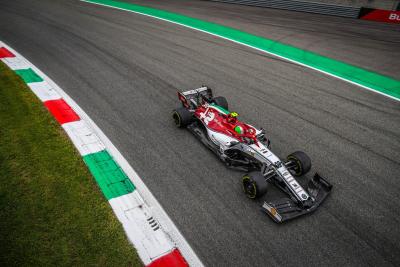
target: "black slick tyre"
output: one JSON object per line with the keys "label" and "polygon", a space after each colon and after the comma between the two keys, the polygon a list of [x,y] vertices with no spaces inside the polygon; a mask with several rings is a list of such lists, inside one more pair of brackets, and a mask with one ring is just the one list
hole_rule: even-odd
{"label": "black slick tyre", "polygon": [[242,183],[244,192],[248,198],[253,199],[259,198],[267,193],[269,184],[268,183],[260,172],[256,171],[247,174],[242,177]]}
{"label": "black slick tyre", "polygon": [[174,120],[175,124],[178,128],[182,128],[187,126],[188,125],[193,122],[193,117],[191,112],[185,108],[183,107],[181,107],[174,110],[172,116]]}
{"label": "black slick tyre", "polygon": [[287,156],[287,160],[293,162],[291,163],[295,166],[291,168],[293,176],[301,176],[309,172],[311,168],[311,160],[307,154],[301,151],[297,151]]}
{"label": "black slick tyre", "polygon": [[228,103],[225,97],[219,96],[213,98],[212,102],[221,107],[225,109],[225,110],[229,110],[228,107]]}

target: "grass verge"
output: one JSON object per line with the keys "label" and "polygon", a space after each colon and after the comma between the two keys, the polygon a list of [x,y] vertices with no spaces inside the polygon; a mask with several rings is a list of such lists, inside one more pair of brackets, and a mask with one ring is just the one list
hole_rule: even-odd
{"label": "grass verge", "polygon": [[0,237],[0,266],[133,266],[143,266],[134,249],[127,239],[121,225],[114,215],[110,206],[101,193],[83,161],[62,129],[47,111],[43,105],[17,75],[0,61]]}

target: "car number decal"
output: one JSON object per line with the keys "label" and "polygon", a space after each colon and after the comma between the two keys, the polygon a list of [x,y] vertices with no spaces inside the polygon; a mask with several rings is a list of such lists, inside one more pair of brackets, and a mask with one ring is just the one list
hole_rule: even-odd
{"label": "car number decal", "polygon": [[200,117],[207,126],[215,117],[215,114],[214,113],[207,110],[205,111],[207,112],[201,113],[200,112]]}

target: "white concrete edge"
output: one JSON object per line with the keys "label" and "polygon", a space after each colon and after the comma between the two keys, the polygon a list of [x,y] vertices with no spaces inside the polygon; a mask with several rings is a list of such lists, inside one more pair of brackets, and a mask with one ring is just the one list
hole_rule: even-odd
{"label": "white concrete edge", "polygon": [[91,154],[100,152],[106,149],[106,148],[97,135],[92,130],[87,124],[85,120],[78,120],[80,121],[75,121],[62,124],[61,126],[65,131],[79,152],[82,157]]}
{"label": "white concrete edge", "polygon": [[61,96],[45,81],[42,82],[28,83],[28,86],[41,101],[44,102],[52,100],[56,100],[61,99]]}
{"label": "white concrete edge", "polygon": [[168,236],[165,233],[142,198],[137,190],[132,192],[109,200],[109,203],[113,209],[117,217],[122,224],[124,228],[129,240],[134,243],[139,255],[143,255],[142,259],[144,264],[148,265],[156,259],[172,252],[175,247]]}
{"label": "white concrete edge", "polygon": [[2,61],[6,64],[7,64],[10,69],[14,70],[21,69],[25,69],[29,68],[29,64],[20,58],[16,57],[12,58],[3,58]]}
{"label": "white concrete edge", "polygon": [[216,34],[206,31],[193,27],[180,23],[150,15],[140,12],[134,11],[105,4],[95,3],[89,1],[83,0],[79,0],[82,2],[90,3],[90,4],[102,6],[125,11],[133,13],[140,14],[144,16],[151,17],[160,20],[169,22],[175,24],[211,35],[245,46],[259,51],[285,60],[299,65],[304,67],[309,68],[327,75],[344,81],[378,94],[382,95],[397,101],[400,101],[400,99],[387,94],[381,92],[374,89],[352,81],[330,73],[297,61],[276,54],[268,51],[263,50],[258,48],[238,41]]}
{"label": "white concrete edge", "polygon": [[[130,165],[129,163],[103,132],[78,104],[61,88],[51,79],[44,73],[28,60],[8,45],[1,40],[0,43],[4,46],[16,56],[21,58],[27,62],[33,70],[53,88],[71,107],[80,117],[84,121],[93,129],[94,133],[98,136],[114,159],[120,166],[125,173],[135,185],[136,189],[143,198],[145,202],[149,207],[150,211],[157,220],[167,236],[172,240],[190,266],[204,266],[202,262],[174,223],[151,192],[144,183],[136,172]],[[125,231],[130,230],[126,228],[127,224],[123,224]],[[113,205],[112,205],[114,212],[119,212],[114,209]]]}

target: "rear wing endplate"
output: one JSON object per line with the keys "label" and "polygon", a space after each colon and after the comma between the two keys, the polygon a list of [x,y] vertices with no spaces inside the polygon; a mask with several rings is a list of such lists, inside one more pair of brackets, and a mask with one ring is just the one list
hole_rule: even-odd
{"label": "rear wing endplate", "polygon": [[185,107],[189,109],[191,106],[191,104],[199,105],[203,98],[211,99],[213,95],[212,93],[212,89],[206,86],[202,86],[202,87],[191,90],[180,92],[178,92],[178,97],[184,106]]}

